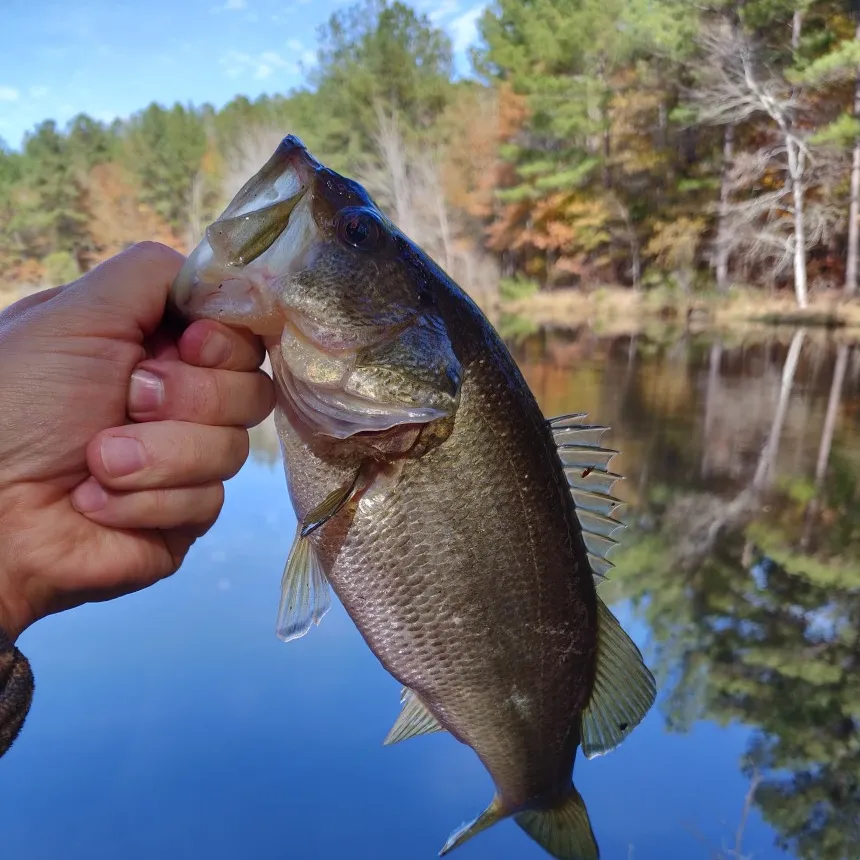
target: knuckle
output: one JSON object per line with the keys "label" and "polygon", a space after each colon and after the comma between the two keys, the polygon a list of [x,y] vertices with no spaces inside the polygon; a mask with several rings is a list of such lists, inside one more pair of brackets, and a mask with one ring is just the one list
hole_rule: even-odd
{"label": "knuckle", "polygon": [[127,252],[132,255],[140,257],[142,261],[158,264],[174,264],[179,256],[178,252],[163,243],[151,240],[145,240],[135,243],[129,247]]}
{"label": "knuckle", "polygon": [[197,475],[204,471],[208,461],[211,457],[211,450],[206,438],[199,432],[191,432],[186,447],[186,470],[192,474]]}
{"label": "knuckle", "polygon": [[160,489],[156,489],[148,492],[148,505],[153,519],[157,522],[162,522],[170,512],[172,507],[171,503],[172,497],[170,490]]}
{"label": "knuckle", "polygon": [[214,521],[219,515],[223,507],[225,497],[225,493],[223,483],[219,482],[208,486],[205,492],[205,498],[200,508],[206,512],[205,520],[209,522]]}
{"label": "knuckle", "polygon": [[243,429],[238,429],[233,433],[232,446],[232,454],[234,461],[237,465],[237,472],[247,459],[250,451],[250,438],[248,432]]}
{"label": "knuckle", "polygon": [[248,424],[252,426],[263,420],[271,411],[275,404],[276,398],[274,386],[270,378],[261,371],[256,371],[253,376],[252,389],[252,397],[250,401],[248,410],[249,418]]}
{"label": "knuckle", "polygon": [[211,424],[223,411],[226,400],[219,374],[205,370],[200,369],[193,376],[193,383],[190,387],[189,405],[193,417]]}

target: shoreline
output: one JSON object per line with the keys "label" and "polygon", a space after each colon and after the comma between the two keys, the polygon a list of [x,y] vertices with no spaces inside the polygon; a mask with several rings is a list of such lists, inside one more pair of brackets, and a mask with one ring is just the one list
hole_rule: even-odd
{"label": "shoreline", "polygon": [[[789,292],[777,297],[764,294],[759,289],[734,289],[727,295],[702,295],[680,296],[664,289],[635,292],[629,288],[605,286],[587,290],[566,288],[537,293],[518,299],[502,300],[495,291],[487,291],[473,298],[505,339],[519,340],[542,330],[564,334],[586,329],[601,337],[641,335],[659,339],[686,334],[720,334],[736,336],[769,333],[806,328],[811,335],[823,335],[836,339],[860,340],[860,300],[846,301],[839,290],[812,294],[808,309],[800,310]],[[28,286],[15,289],[0,284],[0,312],[21,298],[42,290]]]}
{"label": "shoreline", "polygon": [[800,310],[791,294],[777,297],[764,295],[758,290],[737,289],[724,296],[712,295],[677,296],[660,289],[637,293],[628,288],[602,287],[591,290],[560,289],[549,292],[540,292],[521,299],[495,302],[492,310],[495,320],[505,319],[516,328],[516,321],[536,327],[562,331],[587,327],[600,335],[618,335],[677,329],[698,333],[729,331],[807,328],[832,333],[840,332],[860,338],[860,301],[846,301],[840,292],[832,291],[811,296],[808,309]]}

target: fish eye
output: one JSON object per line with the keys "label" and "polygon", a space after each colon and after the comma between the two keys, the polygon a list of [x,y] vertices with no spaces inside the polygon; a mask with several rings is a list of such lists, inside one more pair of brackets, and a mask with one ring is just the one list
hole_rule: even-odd
{"label": "fish eye", "polygon": [[341,241],[359,250],[366,251],[372,251],[378,249],[384,237],[383,227],[378,218],[374,213],[366,209],[347,209],[340,213],[337,220],[337,233]]}

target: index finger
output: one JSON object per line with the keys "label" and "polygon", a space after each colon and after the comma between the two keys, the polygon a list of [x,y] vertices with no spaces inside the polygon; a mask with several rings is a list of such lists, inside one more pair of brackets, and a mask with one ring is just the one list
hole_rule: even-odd
{"label": "index finger", "polygon": [[261,339],[247,330],[228,327],[214,320],[200,320],[191,323],[178,341],[179,357],[188,364],[213,369],[249,371],[259,368],[265,357],[265,349]]}

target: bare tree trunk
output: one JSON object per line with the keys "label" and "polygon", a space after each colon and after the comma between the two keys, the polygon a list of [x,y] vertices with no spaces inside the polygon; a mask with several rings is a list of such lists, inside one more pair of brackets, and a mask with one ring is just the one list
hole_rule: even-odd
{"label": "bare tree trunk", "polygon": [[825,478],[838,416],[838,412],[849,356],[849,346],[845,344],[840,344],[837,351],[837,355],[824,426],[822,434],[815,474],[816,486],[820,488],[823,484]]}
{"label": "bare tree trunk", "polygon": [[722,292],[727,291],[729,286],[729,246],[726,240],[727,226],[730,204],[730,188],[729,179],[731,167],[734,156],[734,146],[735,124],[727,124],[724,134],[723,157],[721,176],[720,199],[718,209],[718,218],[716,258],[716,272],[717,288]]}
{"label": "bare tree trunk", "polygon": [[705,409],[701,467],[700,472],[701,477],[707,477],[710,472],[710,465],[711,435],[716,407],[715,402],[719,386],[720,368],[722,353],[721,343],[715,343],[711,345],[709,361],[709,373],[705,399]]}
{"label": "bare tree trunk", "polygon": [[761,453],[759,461],[752,483],[752,489],[757,492],[765,488],[772,470],[775,464],[796,370],[806,332],[805,329],[798,329],[793,336],[783,367],[778,400],[768,439]]}
{"label": "bare tree trunk", "polygon": [[802,309],[806,309],[808,305],[807,276],[807,266],[805,240],[804,209],[804,197],[802,183],[798,180],[793,180],[794,214],[795,225],[794,248],[794,264],[795,290],[798,306]]}
{"label": "bare tree trunk", "polygon": [[452,245],[449,213],[438,168],[438,162],[433,153],[428,153],[421,161],[420,167],[425,188],[424,193],[429,193],[432,198],[432,205],[442,246],[444,261],[442,265],[443,269],[450,274],[454,256]]}
{"label": "bare tree trunk", "polygon": [[804,14],[802,10],[795,10],[792,22],[792,40],[791,42],[792,50],[796,52],[799,49],[802,32],[803,20]]}
{"label": "bare tree trunk", "polygon": [[414,235],[415,227],[412,212],[410,186],[404,141],[400,130],[397,116],[393,113],[389,114],[380,104],[375,104],[378,126],[374,137],[382,163],[387,169],[396,222],[399,228],[407,235]]}
{"label": "bare tree trunk", "polygon": [[[858,266],[858,245],[860,241],[860,198],[860,136],[855,141],[852,164],[850,194],[848,245],[846,272],[846,280],[844,290],[846,297],[854,296],[857,288]],[[854,119],[860,119],[860,69],[858,69],[855,79],[854,106]],[[859,16],[855,33],[855,40],[860,41],[860,18]]]}
{"label": "bare tree trunk", "polygon": [[802,309],[808,308],[806,236],[804,208],[805,204],[803,178],[805,166],[805,156],[800,144],[793,136],[786,135],[786,141],[794,208],[794,270],[795,290],[798,306]]}
{"label": "bare tree trunk", "polygon": [[840,344],[838,348],[826,414],[820,442],[815,474],[815,496],[810,500],[805,513],[804,529],[801,541],[801,548],[806,549],[809,545],[813,526],[820,507],[820,498],[823,490],[837,422],[840,402],[848,363],[850,347],[846,344]]}

